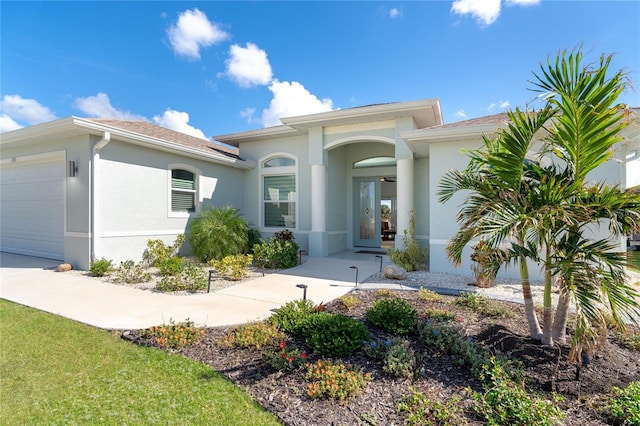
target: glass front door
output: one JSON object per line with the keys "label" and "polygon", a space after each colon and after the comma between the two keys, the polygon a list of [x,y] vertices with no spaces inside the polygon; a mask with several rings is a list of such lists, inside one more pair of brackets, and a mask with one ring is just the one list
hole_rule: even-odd
{"label": "glass front door", "polygon": [[380,178],[375,178],[360,178],[354,179],[354,245],[362,247],[380,247],[381,241],[381,214],[380,201],[381,193]]}

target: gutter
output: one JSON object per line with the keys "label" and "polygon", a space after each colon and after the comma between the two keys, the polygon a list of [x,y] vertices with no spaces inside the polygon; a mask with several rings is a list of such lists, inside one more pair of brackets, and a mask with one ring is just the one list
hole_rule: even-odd
{"label": "gutter", "polygon": [[103,133],[102,139],[95,144],[92,150],[91,173],[91,227],[91,262],[95,262],[97,259],[98,244],[99,224],[99,192],[96,190],[98,186],[100,156],[100,151],[111,141],[111,134],[108,130]]}

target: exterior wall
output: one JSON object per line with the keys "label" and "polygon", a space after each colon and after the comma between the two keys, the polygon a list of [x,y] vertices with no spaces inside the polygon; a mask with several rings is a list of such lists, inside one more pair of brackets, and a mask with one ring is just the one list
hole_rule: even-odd
{"label": "exterior wall", "polygon": [[422,247],[429,247],[430,233],[430,194],[432,190],[430,183],[429,162],[428,158],[414,160],[414,206],[416,218],[416,238]]}
{"label": "exterior wall", "polygon": [[[96,179],[96,191],[100,193],[98,209],[96,250],[95,257],[111,259],[117,262],[129,259],[139,261],[149,239],[160,239],[167,243],[172,243],[177,235],[187,233],[190,221],[204,208],[231,205],[242,210],[243,204],[243,170],[181,156],[113,140],[100,151],[99,175]],[[180,216],[170,212],[170,171],[172,165],[182,165],[187,169],[199,171],[198,188],[200,203],[196,208],[196,213],[186,214]],[[184,253],[189,253],[188,246]]]}
{"label": "exterior wall", "polygon": [[347,208],[348,202],[347,189],[345,184],[347,178],[346,147],[340,147],[328,152],[327,179],[328,177],[327,213],[328,250],[329,254],[347,250],[347,225],[348,219]]}

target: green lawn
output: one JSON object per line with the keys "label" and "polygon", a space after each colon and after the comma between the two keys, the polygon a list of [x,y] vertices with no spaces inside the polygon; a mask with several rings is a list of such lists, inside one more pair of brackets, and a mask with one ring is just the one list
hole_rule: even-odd
{"label": "green lawn", "polygon": [[153,348],[140,347],[126,342],[107,332],[0,299],[0,411],[0,425],[32,424],[63,425],[84,424],[117,424],[121,425],[156,424],[249,425],[280,425],[277,419],[253,401],[251,397],[208,366]]}

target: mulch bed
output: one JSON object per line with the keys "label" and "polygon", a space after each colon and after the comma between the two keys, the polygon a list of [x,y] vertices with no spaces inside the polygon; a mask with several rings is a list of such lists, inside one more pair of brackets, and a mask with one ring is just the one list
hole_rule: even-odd
{"label": "mulch bed", "polygon": [[[481,390],[481,383],[465,369],[454,366],[449,357],[424,347],[415,339],[410,338],[412,347],[418,355],[419,373],[412,379],[393,378],[382,370],[382,361],[370,360],[360,351],[341,360],[359,366],[373,377],[358,396],[346,403],[307,397],[304,369],[288,373],[279,372],[270,367],[264,359],[261,351],[253,349],[231,349],[218,344],[227,328],[208,329],[202,341],[179,352],[186,357],[208,364],[251,394],[260,404],[280,418],[286,425],[400,425],[406,422],[405,415],[397,411],[397,401],[415,389],[425,393],[431,400],[446,402],[454,396],[461,396],[467,423],[480,425],[484,423],[470,408],[472,402],[465,389]],[[418,299],[416,291],[394,291],[395,295],[407,300],[422,313],[430,308],[447,309],[460,317],[458,325],[466,334],[495,354],[520,359],[524,365],[527,386],[530,391],[537,391],[549,399],[553,391],[565,398],[560,404],[567,414],[564,425],[601,425],[610,424],[606,414],[599,410],[604,397],[613,386],[624,387],[631,382],[640,380],[640,352],[620,346],[612,336],[587,365],[580,368],[579,381],[577,365],[566,362],[569,347],[544,347],[528,338],[528,331],[522,305],[505,302],[494,302],[507,305],[514,314],[511,318],[489,318],[454,304],[452,296],[444,296],[441,301],[429,302]],[[338,299],[325,305],[326,311],[342,313],[364,321],[365,311],[376,302],[378,295],[376,290],[355,290],[350,293],[362,302],[349,311]],[[304,342],[295,338],[289,338],[287,344],[306,350]],[[390,338],[385,333],[369,327],[372,338]],[[319,359],[311,353],[308,361]]]}

